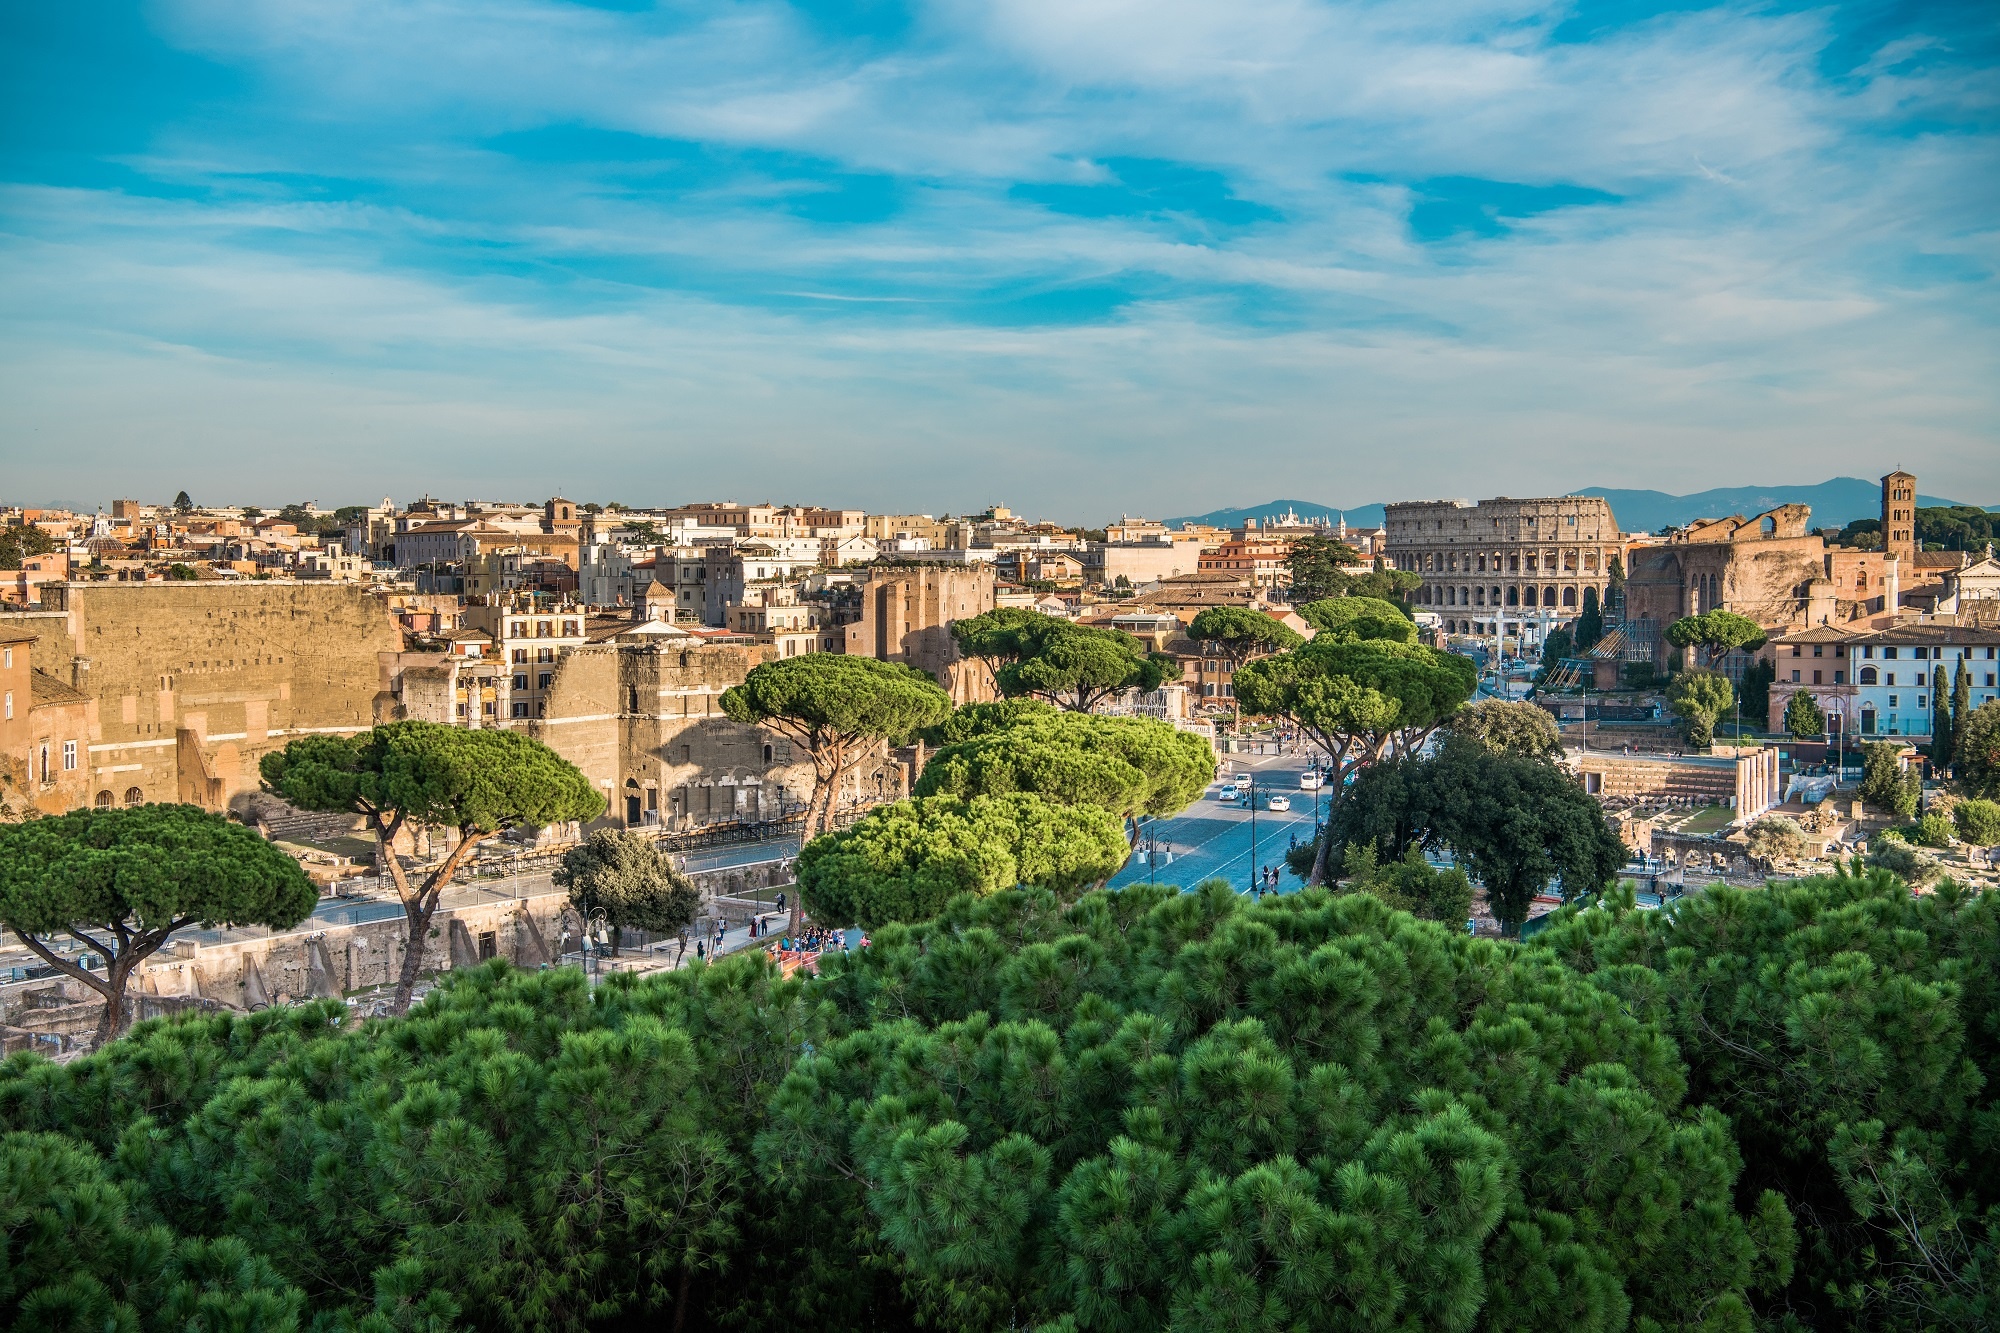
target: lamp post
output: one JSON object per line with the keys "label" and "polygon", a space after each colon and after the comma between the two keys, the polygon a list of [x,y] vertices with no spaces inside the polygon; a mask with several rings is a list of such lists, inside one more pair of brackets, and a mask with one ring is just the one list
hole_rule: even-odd
{"label": "lamp post", "polygon": [[1257,876],[1256,785],[1256,780],[1253,774],[1249,790],[1250,796],[1250,866],[1253,882],[1253,894],[1260,897],[1261,893]]}

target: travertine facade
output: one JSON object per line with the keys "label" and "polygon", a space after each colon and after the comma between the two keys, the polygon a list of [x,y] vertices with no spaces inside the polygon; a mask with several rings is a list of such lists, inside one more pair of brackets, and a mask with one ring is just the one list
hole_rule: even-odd
{"label": "travertine facade", "polygon": [[[684,640],[659,642],[605,642],[571,650],[557,662],[545,716],[517,726],[575,764],[607,798],[607,819],[630,826],[660,825],[683,829],[713,822],[770,820],[798,811],[812,791],[811,761],[777,733],[729,721],[719,705],[721,693],[742,681],[752,667],[777,657],[772,647],[753,644],[690,645]],[[884,751],[851,775],[841,801],[850,804],[900,795],[903,777]]]}
{"label": "travertine facade", "polygon": [[1385,511],[1385,554],[1394,568],[1419,573],[1425,581],[1413,597],[1418,608],[1436,612],[1444,632],[1494,638],[1518,636],[1540,642],[1551,628],[1580,614],[1585,588],[1595,588],[1601,598],[1608,584],[1611,559],[1622,550],[1622,537],[1608,502],[1600,497],[1572,496],[1531,499],[1498,498],[1473,504],[1455,500],[1389,504]]}
{"label": "travertine facade", "polygon": [[378,657],[403,649],[402,631],[381,599],[347,583],[65,583],[44,588],[41,612],[9,616],[8,623],[34,632],[33,666],[85,695],[90,712],[87,758],[92,802],[107,792],[121,805],[135,788],[145,801],[186,801],[221,810],[258,789],[257,759],[298,734],[365,730],[379,719]]}
{"label": "travertine facade", "polygon": [[992,697],[990,680],[984,666],[963,659],[950,630],[953,622],[985,613],[995,608],[995,575],[989,567],[955,568],[931,565],[891,565],[872,568],[861,591],[862,619],[845,627],[845,653],[899,662],[927,672],[961,704]]}

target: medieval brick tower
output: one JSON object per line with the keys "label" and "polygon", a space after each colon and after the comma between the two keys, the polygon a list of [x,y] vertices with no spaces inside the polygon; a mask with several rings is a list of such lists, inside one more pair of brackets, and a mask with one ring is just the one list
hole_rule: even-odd
{"label": "medieval brick tower", "polygon": [[1917,546],[1915,528],[1916,478],[1907,472],[1895,471],[1882,478],[1881,532],[1884,554],[1896,558],[1902,576],[1906,579],[1914,575]]}

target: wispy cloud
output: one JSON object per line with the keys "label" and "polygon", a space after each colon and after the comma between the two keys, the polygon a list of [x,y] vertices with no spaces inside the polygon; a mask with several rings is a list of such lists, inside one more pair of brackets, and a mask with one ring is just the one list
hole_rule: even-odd
{"label": "wispy cloud", "polygon": [[1866,474],[1890,447],[1935,492],[1987,496],[2000,443],[1993,297],[2000,176],[1993,30],[1947,5],[1885,27],[1873,7],[1614,7],[1490,0],[1326,4],[1307,0],[955,0],[806,12],[776,3],[604,7],[539,0],[163,0],[109,40],[86,16],[39,18],[11,97],[87,127],[6,139],[0,200],[0,437],[22,496],[85,498],[106,474],[143,486],[372,497],[391,486],[793,494],[939,509],[1005,498],[1071,518],[1291,490],[1349,504],[1398,495]]}

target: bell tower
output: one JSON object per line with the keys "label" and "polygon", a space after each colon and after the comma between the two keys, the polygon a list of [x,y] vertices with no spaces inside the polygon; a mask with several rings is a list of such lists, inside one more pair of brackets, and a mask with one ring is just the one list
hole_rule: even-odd
{"label": "bell tower", "polygon": [[1913,573],[1917,548],[1915,528],[1916,478],[1907,472],[1893,471],[1882,478],[1881,532],[1884,554],[1897,560],[1901,577],[1907,581]]}

